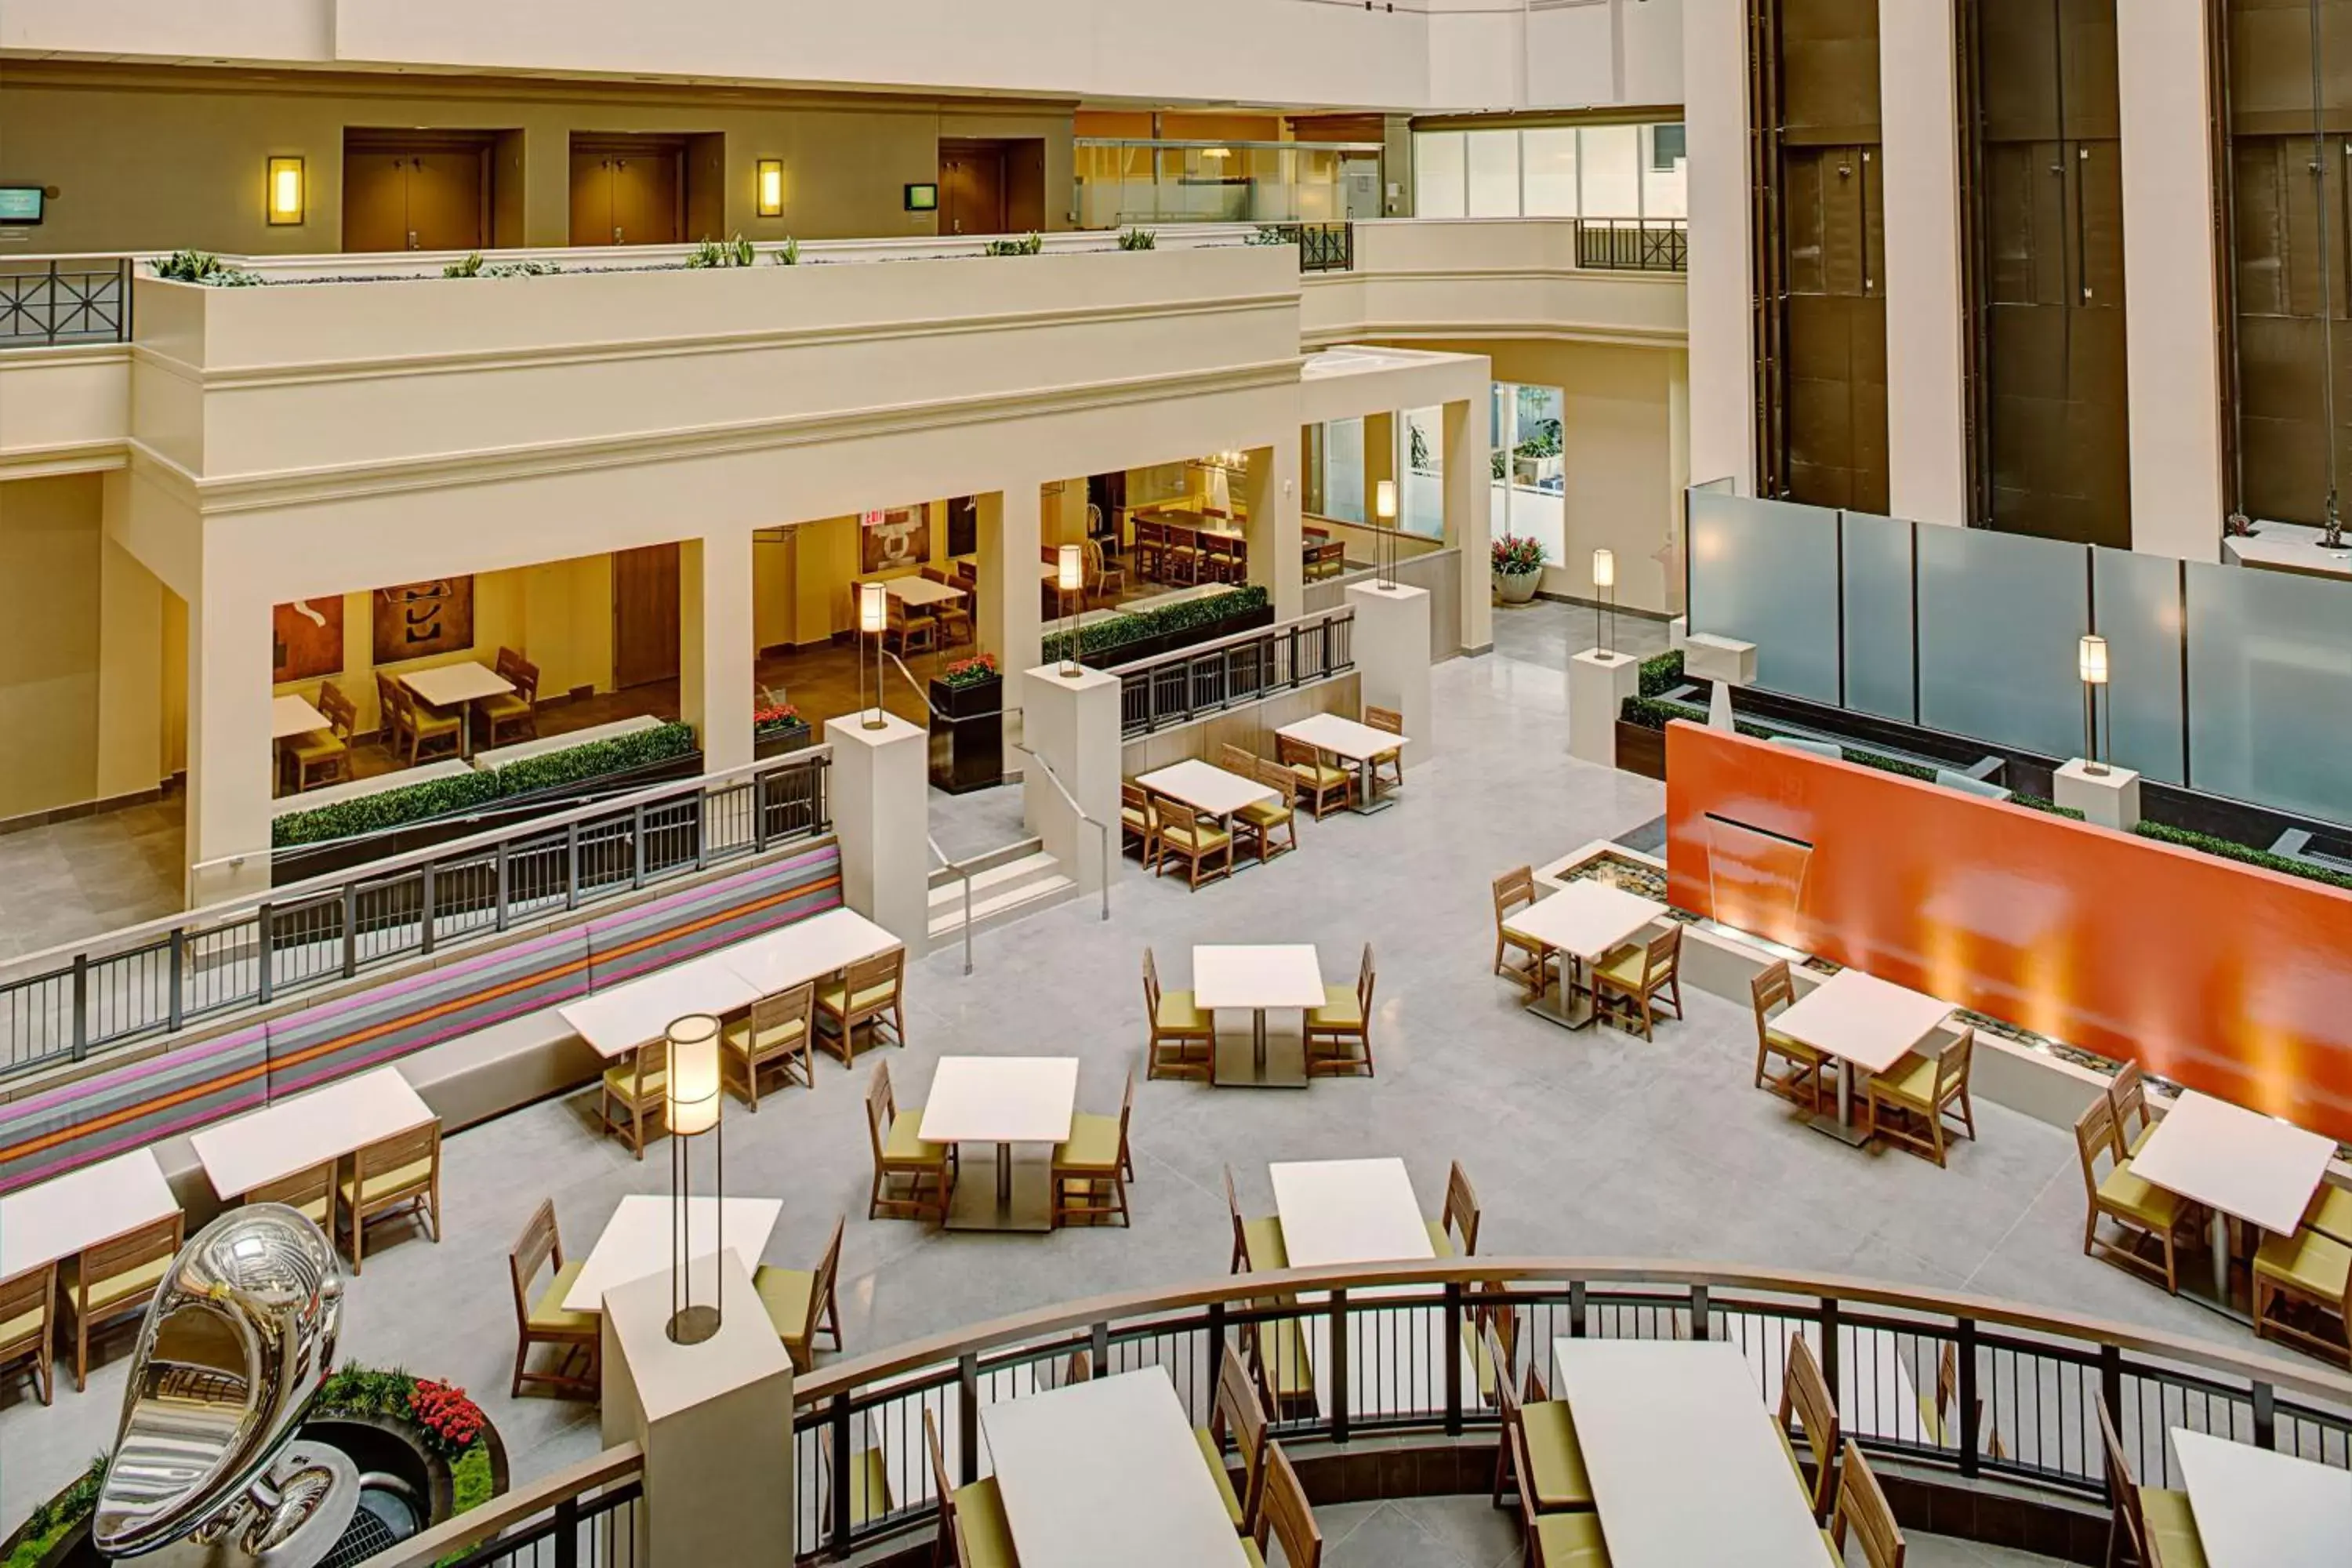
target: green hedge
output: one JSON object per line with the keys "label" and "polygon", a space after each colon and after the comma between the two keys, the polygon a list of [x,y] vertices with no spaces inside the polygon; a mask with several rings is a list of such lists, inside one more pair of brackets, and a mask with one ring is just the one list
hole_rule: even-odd
{"label": "green hedge", "polygon": [[1676,649],[1643,660],[1639,667],[1639,696],[1645,699],[1660,697],[1685,681],[1684,651]]}
{"label": "green hedge", "polygon": [[[1192,631],[1224,619],[1265,608],[1270,602],[1265,586],[1253,584],[1105,620],[1079,628],[1078,658],[1087,659],[1133,643]],[[1042,639],[1041,660],[1047,663],[1065,657],[1068,633],[1055,633]]]}
{"label": "green hedge", "polygon": [[2352,876],[2305,864],[2231,840],[2142,819],[2134,830],[2140,836],[2245,864],[2352,890]]}
{"label": "green hedge", "polygon": [[395,827],[444,814],[478,807],[496,800],[541,791],[678,758],[693,752],[697,744],[691,725],[674,722],[651,730],[596,741],[519,761],[501,768],[430,780],[278,817],[273,826],[272,847],[281,848],[312,845]]}
{"label": "green hedge", "polygon": [[25,1522],[23,1536],[0,1568],[33,1568],[58,1541],[93,1513],[109,1458],[102,1454],[93,1458],[82,1476],[58,1495],[37,1506]]}

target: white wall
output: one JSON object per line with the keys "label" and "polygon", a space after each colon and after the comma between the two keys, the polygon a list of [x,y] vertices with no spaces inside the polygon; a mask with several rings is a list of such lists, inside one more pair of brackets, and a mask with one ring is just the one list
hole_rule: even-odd
{"label": "white wall", "polygon": [[1886,369],[1890,511],[1896,517],[1951,526],[1967,523],[1968,502],[1959,225],[1957,201],[1958,139],[1953,0],[1908,0],[1880,13],[1881,81],[1896,89],[1882,91],[1882,155],[1884,159]]}
{"label": "white wall", "polygon": [[1743,0],[1684,0],[1684,62],[1688,148],[1690,469],[1694,483],[1732,478],[1740,494],[1754,494],[1754,363],[1751,345],[1746,46]]}

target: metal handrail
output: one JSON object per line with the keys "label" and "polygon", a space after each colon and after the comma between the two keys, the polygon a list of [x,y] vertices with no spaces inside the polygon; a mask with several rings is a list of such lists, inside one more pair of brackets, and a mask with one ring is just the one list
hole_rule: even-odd
{"label": "metal handrail", "polygon": [[971,861],[986,858],[989,850],[961,862],[950,858],[934,837],[927,833],[926,841],[930,852],[939,861],[942,868],[958,877],[961,884],[963,910],[963,974],[969,977],[973,972],[971,915],[972,905]]}
{"label": "metal handrail", "polygon": [[1104,673],[1121,676],[1220,650],[1232,646],[1264,639],[1269,636],[1307,629],[1322,622],[1353,619],[1353,605],[1342,605],[1325,610],[1310,612],[1287,620],[1202,642],[1188,645],[1123,665],[1106,668]]}
{"label": "metal handrail", "polygon": [[1109,890],[1113,860],[1110,835],[1110,825],[1094,817],[1085,811],[1045,758],[1023,743],[1015,742],[1014,749],[1036,763],[1044,771],[1049,782],[1080,820],[1097,826],[1101,835],[1102,858],[1100,867],[1101,883],[1101,918],[1105,922],[1110,919]]}

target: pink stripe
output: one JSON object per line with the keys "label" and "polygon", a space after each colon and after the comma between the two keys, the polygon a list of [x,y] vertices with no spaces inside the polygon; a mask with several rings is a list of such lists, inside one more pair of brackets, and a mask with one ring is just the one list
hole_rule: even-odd
{"label": "pink stripe", "polygon": [[31,1097],[0,1105],[0,1121],[14,1121],[94,1094],[107,1092],[107,1087],[184,1068],[194,1062],[257,1043],[266,1045],[266,1026],[255,1026],[167,1052],[162,1056],[77,1080]]}
{"label": "pink stripe", "polygon": [[20,1180],[0,1179],[0,1192],[10,1191],[62,1174],[134,1148],[170,1137],[223,1117],[255,1109],[268,1102],[265,1093],[240,1097],[224,1105],[191,1113],[155,1129],[141,1129],[134,1137],[94,1141],[94,1145],[85,1153],[65,1157]]}

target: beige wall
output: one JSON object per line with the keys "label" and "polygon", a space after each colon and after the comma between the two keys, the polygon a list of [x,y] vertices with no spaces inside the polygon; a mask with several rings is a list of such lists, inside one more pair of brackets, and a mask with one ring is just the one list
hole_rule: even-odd
{"label": "beige wall", "polygon": [[[341,250],[341,153],[345,127],[441,128],[520,132],[499,146],[496,193],[501,220],[520,210],[525,245],[569,244],[569,145],[572,132],[719,133],[725,142],[722,234],[739,231],[755,240],[934,234],[936,215],[903,211],[903,184],[936,179],[939,138],[1043,138],[1045,153],[1045,210],[1048,227],[1066,227],[1071,189],[1070,112],[1066,107],[1021,102],[956,104],[708,89],[688,95],[620,88],[456,80],[427,89],[342,77],[262,81],[234,72],[111,69],[9,60],[7,90],[0,95],[0,175],[58,187],[44,226],[0,244],[0,254],[194,248],[233,253],[312,253]],[[262,213],[267,158],[291,154],[306,159],[307,210],[302,225],[268,226]],[[785,162],[785,214],[778,219],[756,216],[755,163],[764,157]]]}
{"label": "beige wall", "polygon": [[91,474],[0,482],[0,733],[11,738],[0,773],[0,820],[92,799],[97,781],[103,533],[101,475]]}

